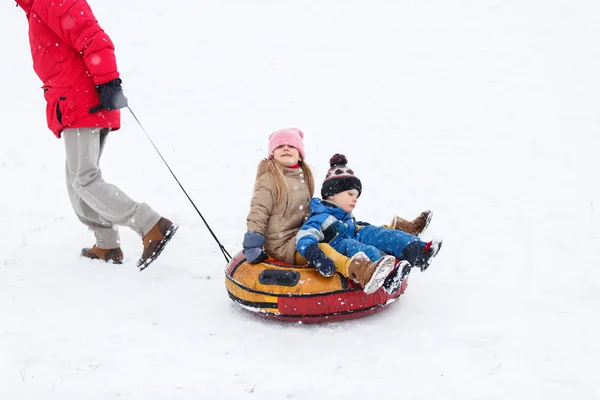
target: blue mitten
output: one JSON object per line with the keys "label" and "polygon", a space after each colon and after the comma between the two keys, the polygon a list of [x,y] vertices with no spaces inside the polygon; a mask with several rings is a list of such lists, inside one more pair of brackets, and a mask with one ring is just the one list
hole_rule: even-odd
{"label": "blue mitten", "polygon": [[328,257],[324,254],[316,244],[312,244],[307,247],[305,251],[305,257],[323,276],[328,277],[332,276],[336,271],[334,262]]}
{"label": "blue mitten", "polygon": [[255,232],[249,231],[245,233],[243,243],[243,253],[246,257],[247,261],[252,264],[256,264],[262,262],[268,258],[267,254],[263,251],[262,247],[264,244],[264,237],[262,234]]}

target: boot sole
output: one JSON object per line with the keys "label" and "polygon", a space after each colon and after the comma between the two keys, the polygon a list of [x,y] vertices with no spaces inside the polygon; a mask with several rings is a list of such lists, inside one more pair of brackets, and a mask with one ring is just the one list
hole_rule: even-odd
{"label": "boot sole", "polygon": [[172,224],[167,231],[164,236],[161,240],[157,248],[153,254],[144,262],[138,261],[137,265],[141,271],[145,270],[148,266],[160,256],[165,247],[175,234],[180,227],[176,224]]}
{"label": "boot sole", "polygon": [[385,280],[388,276],[393,270],[395,266],[395,257],[388,257],[387,260],[383,261],[379,266],[369,281],[362,290],[367,294],[371,294],[377,291],[383,284]]}
{"label": "boot sole", "polygon": [[421,271],[424,271],[428,269],[430,265],[431,260],[436,257],[439,252],[441,249],[443,242],[444,241],[440,241],[438,245],[436,247],[432,252],[432,254],[428,257],[427,261],[425,261],[424,265],[421,269]]}
{"label": "boot sole", "polygon": [[391,295],[398,291],[402,283],[410,273],[412,266],[407,260],[403,260],[398,262],[396,269],[385,279],[383,286],[385,292]]}

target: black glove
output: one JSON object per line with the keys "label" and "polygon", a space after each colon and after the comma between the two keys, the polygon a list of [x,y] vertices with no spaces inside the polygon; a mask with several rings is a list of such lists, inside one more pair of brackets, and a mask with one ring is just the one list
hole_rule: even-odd
{"label": "black glove", "polygon": [[334,262],[328,257],[324,254],[316,244],[312,244],[307,247],[305,251],[305,257],[323,276],[328,277],[332,276],[336,271]]}
{"label": "black glove", "polygon": [[96,87],[97,91],[99,92],[101,104],[94,107],[89,110],[89,113],[92,114],[104,109],[109,111],[124,108],[128,106],[127,98],[125,97],[121,86],[122,80],[119,78],[97,86]]}
{"label": "black glove", "polygon": [[253,231],[249,231],[245,233],[243,243],[243,253],[246,257],[247,261],[252,264],[256,264],[262,262],[268,258],[267,254],[263,251],[262,247],[264,244],[264,236],[261,234]]}

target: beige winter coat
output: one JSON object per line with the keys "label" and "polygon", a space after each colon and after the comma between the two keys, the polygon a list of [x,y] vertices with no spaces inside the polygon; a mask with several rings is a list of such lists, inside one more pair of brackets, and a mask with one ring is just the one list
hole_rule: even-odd
{"label": "beige winter coat", "polygon": [[276,204],[276,189],[273,176],[268,172],[262,174],[258,179],[251,202],[251,209],[247,219],[247,230],[264,234],[265,240],[264,250],[270,255],[282,261],[293,264],[296,250],[296,244],[295,237],[298,231],[309,215],[310,191],[304,179],[303,169],[296,169],[284,168],[284,177],[289,189],[284,196],[284,200]]}

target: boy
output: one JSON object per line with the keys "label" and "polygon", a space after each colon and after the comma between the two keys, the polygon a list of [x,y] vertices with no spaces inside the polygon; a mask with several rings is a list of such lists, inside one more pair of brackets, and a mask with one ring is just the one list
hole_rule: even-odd
{"label": "boy", "polygon": [[[362,190],[362,183],[347,166],[347,160],[344,155],[336,154],[330,160],[330,169],[327,174],[321,190],[322,199],[315,198],[311,200],[310,216],[301,228],[296,237],[297,251],[303,256],[325,276],[330,276],[336,271],[333,261],[323,254],[318,247],[319,242],[329,243],[336,251],[349,257],[354,257],[363,252],[369,259],[373,273],[368,282],[369,290],[364,286],[364,282],[357,282],[363,284],[366,293],[375,291],[384,284],[388,292],[395,291],[406,274],[410,271],[411,265],[419,267],[422,271],[428,268],[431,258],[435,256],[441,247],[441,242],[423,242],[417,237],[401,231],[370,225],[358,227],[352,214]],[[395,276],[388,276],[394,268],[395,258],[402,260],[395,270]],[[352,271],[340,271],[343,275],[354,278]]]}

